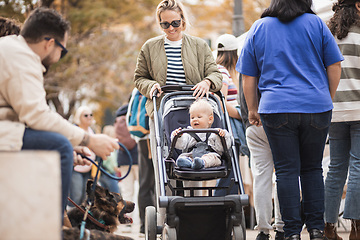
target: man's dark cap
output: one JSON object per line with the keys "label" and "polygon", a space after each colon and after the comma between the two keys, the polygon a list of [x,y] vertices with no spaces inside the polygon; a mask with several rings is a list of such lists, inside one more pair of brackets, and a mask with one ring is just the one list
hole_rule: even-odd
{"label": "man's dark cap", "polygon": [[125,105],[124,105],[120,107],[116,110],[116,117],[122,116],[127,114],[128,108],[128,104],[127,104]]}

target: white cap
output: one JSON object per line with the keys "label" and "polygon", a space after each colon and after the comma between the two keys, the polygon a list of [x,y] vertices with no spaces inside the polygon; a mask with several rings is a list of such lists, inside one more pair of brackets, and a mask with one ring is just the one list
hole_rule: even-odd
{"label": "white cap", "polygon": [[[220,36],[219,36],[216,42],[216,46],[218,51],[228,51],[237,50],[239,46],[238,42],[235,36],[230,34],[224,34]],[[223,46],[224,47],[220,48],[218,46],[220,42]]]}

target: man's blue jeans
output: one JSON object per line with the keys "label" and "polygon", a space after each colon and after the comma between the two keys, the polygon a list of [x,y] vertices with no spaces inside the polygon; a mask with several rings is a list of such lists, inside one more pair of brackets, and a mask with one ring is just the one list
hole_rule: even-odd
{"label": "man's blue jeans", "polygon": [[328,131],[330,125],[332,112],[328,112],[311,114],[297,113],[261,114],[261,120],[269,141],[273,156],[277,179],[278,196],[282,218],[285,224],[284,229],[286,237],[296,234],[300,234],[302,229],[300,195],[300,183],[301,188],[303,208],[303,212],[306,218],[305,222],[308,230],[315,229],[324,230],[324,187],[322,171],[322,164],[323,152]]}
{"label": "man's blue jeans", "polygon": [[63,215],[67,202],[67,198],[69,193],[71,177],[72,173],[73,165],[73,148],[71,144],[68,139],[64,136],[58,133],[53,132],[41,131],[26,128],[24,133],[23,140],[23,145],[22,150],[54,150],[60,152],[61,164],[61,172],[62,194],[62,210],[61,214]]}
{"label": "man's blue jeans", "polygon": [[336,223],[339,215],[339,208],[344,186],[349,171],[344,212],[343,217],[346,219],[353,219],[360,220],[360,206],[359,202],[360,194],[360,189],[359,185],[360,181],[360,121],[353,121],[351,122],[336,122],[331,124],[329,132],[330,146],[330,161],[329,170],[325,182],[325,221],[331,223]]}

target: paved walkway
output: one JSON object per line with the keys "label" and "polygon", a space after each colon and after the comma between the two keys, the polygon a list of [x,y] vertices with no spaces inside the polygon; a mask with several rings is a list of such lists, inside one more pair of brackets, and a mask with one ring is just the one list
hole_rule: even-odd
{"label": "paved walkway", "polygon": [[[132,232],[130,233],[123,233],[122,230],[125,227],[122,225],[120,226],[115,234],[119,234],[119,235],[131,237],[135,240],[144,240],[145,238],[144,236],[140,236],[139,231],[139,227],[141,227],[137,224],[132,225]],[[344,239],[348,239],[349,234],[351,228],[350,221],[342,219],[341,220],[344,225],[344,226],[341,225],[338,229],[338,234]],[[251,240],[255,240],[258,233],[256,230],[251,230],[247,229],[246,234],[246,239]],[[308,240],[310,239],[306,229],[302,232],[301,236],[301,240]],[[269,232],[271,233],[272,238],[269,239],[274,239],[275,235],[274,231]]]}

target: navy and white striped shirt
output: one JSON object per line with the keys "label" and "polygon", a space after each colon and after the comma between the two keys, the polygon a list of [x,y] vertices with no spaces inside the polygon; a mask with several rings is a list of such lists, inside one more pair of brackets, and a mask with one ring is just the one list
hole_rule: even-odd
{"label": "navy and white striped shirt", "polygon": [[181,56],[181,52],[182,40],[176,41],[171,41],[166,38],[165,39],[165,50],[168,62],[167,67],[167,77],[166,84],[169,85],[174,84],[181,85],[185,85],[186,83],[184,70],[182,61]]}

